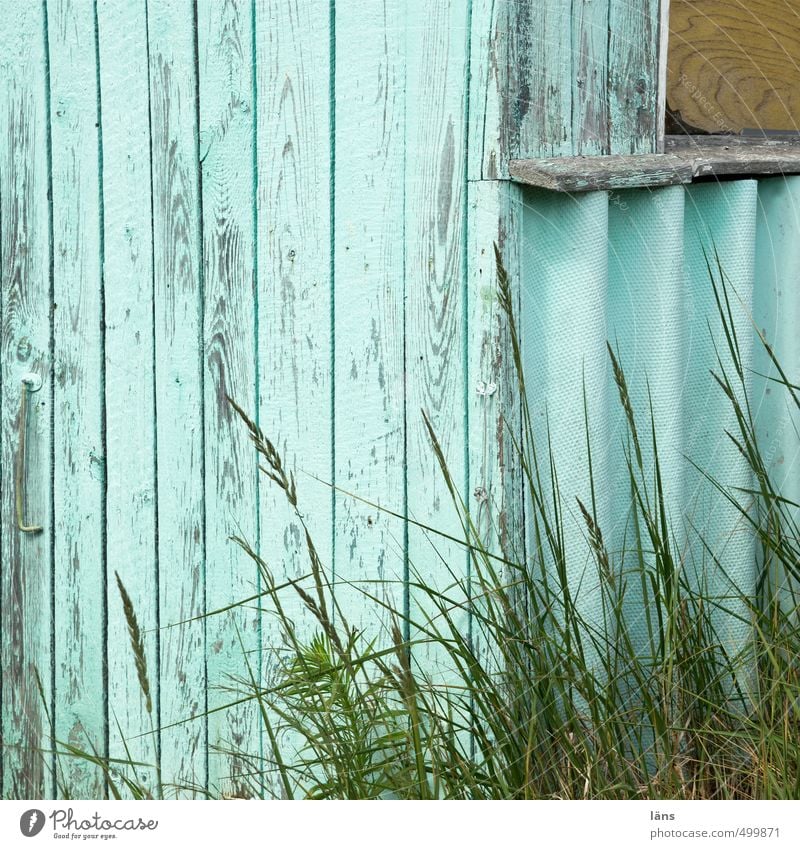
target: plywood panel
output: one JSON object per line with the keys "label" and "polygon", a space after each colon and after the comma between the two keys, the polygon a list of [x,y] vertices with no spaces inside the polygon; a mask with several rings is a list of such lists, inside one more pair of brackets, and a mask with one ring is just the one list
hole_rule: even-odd
{"label": "plywood panel", "polygon": [[672,112],[678,111],[683,122],[712,133],[739,132],[745,128],[756,128],[800,131],[800,7],[795,0],[751,0],[747,3],[732,3],[719,0],[671,0],[670,13],[667,99]]}

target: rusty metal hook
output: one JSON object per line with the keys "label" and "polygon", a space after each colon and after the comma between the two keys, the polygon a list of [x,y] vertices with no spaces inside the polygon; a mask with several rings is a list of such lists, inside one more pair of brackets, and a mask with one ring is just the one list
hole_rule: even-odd
{"label": "rusty metal hook", "polygon": [[37,525],[27,525],[24,521],[25,464],[28,396],[29,392],[37,391],[41,386],[41,380],[38,375],[31,374],[25,376],[21,382],[21,397],[19,421],[19,438],[16,468],[16,516],[18,529],[22,532],[34,534],[41,532],[43,528]]}

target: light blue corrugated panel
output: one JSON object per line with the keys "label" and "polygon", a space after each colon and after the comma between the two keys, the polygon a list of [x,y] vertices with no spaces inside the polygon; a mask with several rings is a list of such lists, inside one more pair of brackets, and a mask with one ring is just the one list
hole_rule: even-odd
{"label": "light blue corrugated panel", "polygon": [[[656,428],[666,501],[680,559],[687,575],[717,597],[755,593],[757,566],[755,540],[746,520],[709,479],[740,492],[753,488],[752,472],[726,433],[738,432],[734,409],[710,373],[731,366],[706,262],[718,252],[732,298],[732,312],[762,445],[778,481],[797,499],[798,419],[784,392],[758,375],[770,372],[754,331],[753,317],[784,360],[790,376],[800,365],[800,346],[795,329],[799,305],[796,282],[800,268],[800,178],[783,178],[575,195],[530,191],[526,196],[524,239],[522,331],[530,406],[541,459],[546,457],[548,432],[559,484],[569,578],[583,614],[592,622],[600,621],[598,581],[576,499],[594,507],[607,545],[618,563],[630,562],[633,537],[625,456],[626,428],[606,348],[607,339],[619,354],[639,427],[648,478],[654,471],[650,435],[650,403]],[[729,613],[719,613],[714,624],[723,645],[732,652],[742,647],[748,630],[745,604],[725,601]],[[644,639],[645,618],[640,596],[630,591],[626,613],[630,626]],[[584,408],[588,418],[595,491],[590,488]]]}
{"label": "light blue corrugated panel", "polygon": [[[526,199],[524,252],[530,272],[524,290],[522,335],[526,361],[526,380],[530,389],[530,410],[541,462],[546,470],[548,459],[546,450],[548,426],[552,431],[553,453],[564,503],[564,556],[568,577],[584,613],[594,624],[599,624],[599,612],[593,604],[595,594],[590,583],[594,578],[589,550],[583,541],[584,525],[577,508],[576,498],[590,509],[594,500],[587,474],[589,455],[584,423],[581,381],[585,380],[589,421],[604,423],[608,404],[608,360],[605,348],[605,309],[608,297],[608,205],[605,193],[594,193],[576,197],[543,192],[531,192]],[[598,480],[607,478],[607,444],[594,440],[591,461]],[[609,509],[606,490],[594,494],[599,497],[598,512],[603,522]]]}
{"label": "light blue corrugated panel", "polygon": [[[656,193],[641,191],[618,192],[610,196],[609,253],[609,292],[606,333],[625,371],[631,402],[642,431],[642,443],[650,443],[647,425],[651,403],[664,479],[667,512],[672,522],[680,522],[684,475],[683,390],[685,376],[683,303],[684,299],[684,188],[671,187]],[[613,505],[605,532],[614,558],[627,564],[634,561],[635,539],[630,507],[631,493],[628,469],[622,460],[627,430],[616,384],[610,394],[608,440],[613,469]],[[644,652],[649,647],[640,581],[628,580],[625,615],[632,634],[638,638]],[[653,452],[643,451],[647,480],[654,479]]]}
{"label": "light blue corrugated panel", "polygon": [[[800,335],[797,328],[800,309],[800,177],[760,181],[756,222],[756,281],[753,306],[754,322],[762,335],[772,347],[787,378],[795,384],[800,383]],[[781,377],[762,344],[755,343],[754,370],[757,376],[753,394],[754,418],[763,456],[772,479],[784,497],[794,504],[800,504],[800,415],[792,397],[777,381]],[[800,511],[789,508],[796,522],[800,519]],[[776,575],[772,579],[784,584],[786,575]]]}

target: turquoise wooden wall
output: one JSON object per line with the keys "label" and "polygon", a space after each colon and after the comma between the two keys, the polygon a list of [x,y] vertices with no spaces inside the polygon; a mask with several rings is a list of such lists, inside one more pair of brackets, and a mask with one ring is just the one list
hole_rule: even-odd
{"label": "turquoise wooden wall", "polygon": [[[429,412],[453,471],[485,533],[502,545],[522,537],[522,509],[503,418],[515,413],[495,292],[493,242],[500,245],[513,280],[524,280],[524,222],[541,202],[507,181],[507,162],[516,156],[655,151],[658,138],[658,1],[607,0],[101,0],[0,1],[0,267],[2,271],[0,554],[2,561],[2,793],[6,798],[54,795],[52,739],[161,766],[164,780],[234,796],[245,792],[247,764],[227,750],[265,751],[254,704],[213,711],[233,699],[248,657],[259,680],[268,681],[272,622],[253,607],[194,619],[258,591],[257,571],[227,539],[241,534],[287,577],[303,573],[303,541],[280,496],[259,477],[252,447],[224,399],[228,393],[250,411],[298,473],[301,507],[352,624],[374,627],[350,582],[383,579],[401,601],[410,568],[435,581],[450,579],[423,533],[313,479],[319,479],[446,530],[457,526],[422,427],[421,407]],[[149,716],[137,682],[114,574],[120,573],[142,625],[154,693]],[[40,534],[21,534],[15,520],[22,381],[31,373],[43,381],[30,396],[25,459],[25,518],[44,527]],[[102,775],[80,760],[65,759],[59,775],[76,797],[103,797]],[[438,547],[450,566],[467,565],[463,550]],[[155,771],[142,767],[140,779],[154,787]]]}

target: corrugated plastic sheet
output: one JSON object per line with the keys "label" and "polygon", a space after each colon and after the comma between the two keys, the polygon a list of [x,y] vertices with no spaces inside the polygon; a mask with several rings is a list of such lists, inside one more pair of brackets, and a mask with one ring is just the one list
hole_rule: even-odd
{"label": "corrugated plastic sheet", "polygon": [[[621,569],[632,558],[631,499],[624,452],[626,428],[606,346],[609,340],[624,368],[642,439],[648,473],[654,468],[649,436],[651,401],[664,480],[666,502],[682,564],[688,575],[717,597],[755,593],[757,554],[753,536],[742,516],[707,478],[739,491],[753,487],[748,465],[725,433],[738,431],[732,406],[709,372],[730,363],[707,266],[717,253],[732,293],[732,309],[762,451],[788,497],[800,498],[798,475],[799,418],[787,395],[770,377],[777,376],[754,331],[757,325],[776,350],[790,376],[800,368],[800,339],[797,333],[800,268],[800,178],[776,178],[569,196],[531,189],[524,200],[522,332],[530,408],[541,453],[545,453],[549,433],[563,508],[569,582],[589,622],[600,619],[597,574],[576,499],[594,507],[607,545]],[[743,603],[726,602],[728,612],[718,614],[715,626],[722,644],[735,651],[747,637],[747,616]],[[645,637],[642,598],[630,593],[626,613],[631,627]],[[586,419],[595,485],[593,494],[589,483]]]}

